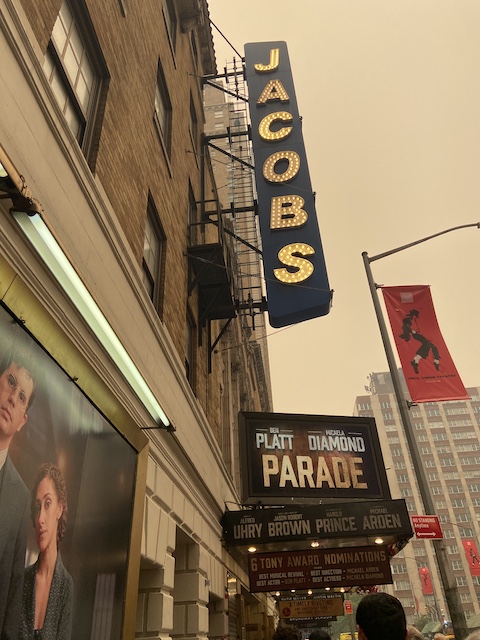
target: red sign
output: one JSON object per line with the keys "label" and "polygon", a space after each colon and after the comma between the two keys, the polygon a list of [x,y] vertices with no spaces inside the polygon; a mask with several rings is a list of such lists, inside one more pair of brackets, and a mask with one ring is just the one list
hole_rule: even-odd
{"label": "red sign", "polygon": [[344,603],[344,609],[345,615],[352,614],[353,614],[353,610],[352,601],[350,600],[345,600]]}
{"label": "red sign", "polygon": [[253,554],[248,556],[249,566],[250,588],[251,593],[281,590],[317,588],[387,584],[392,584],[388,549],[385,545],[373,547],[352,547],[329,549],[318,549],[307,551],[296,551]]}
{"label": "red sign", "polygon": [[471,574],[473,576],[480,576],[480,557],[476,545],[475,541],[472,539],[463,539],[462,542]]}
{"label": "red sign", "polygon": [[425,515],[421,516],[411,516],[412,524],[415,532],[416,538],[431,539],[442,539],[443,536],[438,517],[433,515]]}
{"label": "red sign", "polygon": [[424,595],[433,595],[433,587],[432,583],[429,569],[426,567],[419,567],[419,573],[422,586],[422,591]]}
{"label": "red sign", "polygon": [[444,341],[437,321],[429,286],[425,285],[413,285],[409,286],[382,287],[383,294],[396,346],[409,392],[414,402],[458,400],[469,398]]}

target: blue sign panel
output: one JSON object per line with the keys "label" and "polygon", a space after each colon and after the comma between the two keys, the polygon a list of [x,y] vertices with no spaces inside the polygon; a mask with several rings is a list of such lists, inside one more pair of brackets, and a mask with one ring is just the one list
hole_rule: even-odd
{"label": "blue sign panel", "polygon": [[281,327],[328,314],[330,309],[332,294],[329,286],[301,127],[286,42],[268,42],[245,44],[246,79],[248,87],[257,191],[269,320],[272,327]]}

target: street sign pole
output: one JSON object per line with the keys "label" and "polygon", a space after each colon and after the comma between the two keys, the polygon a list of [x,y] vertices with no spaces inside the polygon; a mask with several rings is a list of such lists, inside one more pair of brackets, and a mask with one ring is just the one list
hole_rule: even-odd
{"label": "street sign pole", "polygon": [[353,608],[351,599],[344,601],[344,611],[349,621],[351,633],[351,640],[355,640],[356,626],[355,619],[353,613]]}

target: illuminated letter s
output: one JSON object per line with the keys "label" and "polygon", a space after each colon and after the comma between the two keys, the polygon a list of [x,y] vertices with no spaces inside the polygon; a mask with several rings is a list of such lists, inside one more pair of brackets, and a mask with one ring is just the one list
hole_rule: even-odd
{"label": "illuminated letter s", "polygon": [[304,258],[296,256],[297,253],[303,256],[316,254],[314,250],[310,245],[300,243],[287,245],[278,252],[278,257],[281,262],[286,265],[297,269],[293,273],[284,268],[274,269],[274,274],[276,278],[282,282],[289,284],[295,284],[304,281],[310,277],[314,271],[314,267],[310,261]]}

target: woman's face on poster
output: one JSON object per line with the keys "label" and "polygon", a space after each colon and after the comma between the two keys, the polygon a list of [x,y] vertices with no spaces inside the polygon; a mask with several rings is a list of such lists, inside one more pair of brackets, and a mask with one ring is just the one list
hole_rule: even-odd
{"label": "woman's face on poster", "polygon": [[35,503],[35,528],[37,545],[41,553],[54,544],[56,548],[57,540],[57,536],[58,522],[61,516],[63,510],[63,506],[59,501],[53,480],[48,477],[44,477],[40,482],[37,489]]}

